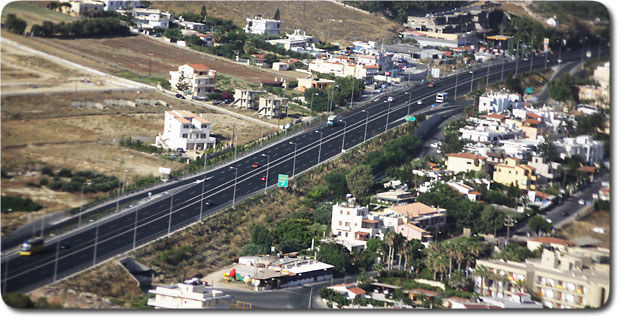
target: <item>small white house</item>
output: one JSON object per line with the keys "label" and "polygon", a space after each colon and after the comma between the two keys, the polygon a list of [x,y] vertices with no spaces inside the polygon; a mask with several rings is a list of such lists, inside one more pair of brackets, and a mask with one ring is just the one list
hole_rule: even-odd
{"label": "small white house", "polygon": [[280,62],[276,62],[272,64],[273,71],[274,70],[281,71],[285,71],[289,68],[288,67],[287,63]]}
{"label": "small white house", "polygon": [[348,299],[352,300],[356,298],[364,298],[366,294],[366,292],[362,289],[358,287],[354,284],[341,284],[337,285],[329,286],[328,288],[340,293],[344,294]]}
{"label": "small white house", "polygon": [[232,302],[232,297],[225,294],[221,291],[206,287],[202,284],[192,284],[180,283],[175,285],[163,286],[159,286],[153,290],[149,290],[149,294],[154,294],[155,298],[148,299],[148,305],[153,306],[157,309],[229,309]]}
{"label": "small white house", "polygon": [[[179,82],[185,82],[188,86],[188,90],[192,96],[203,97],[209,92],[213,92],[215,90],[217,73],[216,70],[210,69],[206,66],[202,64],[186,64],[179,66],[178,71],[171,71],[170,74],[171,78],[170,83],[174,90]],[[180,41],[176,42],[179,44]]]}
{"label": "small white house", "polygon": [[160,146],[164,148],[176,150],[176,149],[191,150],[200,150],[207,149],[208,146],[216,143],[216,137],[210,137],[210,122],[206,119],[196,115],[191,112],[182,110],[173,110],[171,111],[165,111],[165,123],[164,132],[160,135],[156,137],[156,146]]}
{"label": "small white house", "polygon": [[244,29],[245,33],[257,34],[261,35],[266,34],[271,34],[276,35],[280,33],[281,21],[279,20],[267,19],[260,16],[262,15],[258,15],[252,18],[246,18],[247,24]]}

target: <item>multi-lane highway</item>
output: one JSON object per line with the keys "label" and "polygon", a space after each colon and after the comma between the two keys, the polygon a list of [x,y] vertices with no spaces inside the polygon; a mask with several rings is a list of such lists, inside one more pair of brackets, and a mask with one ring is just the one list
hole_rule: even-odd
{"label": "multi-lane highway", "polygon": [[[146,201],[132,208],[88,224],[74,231],[47,240],[43,253],[27,257],[17,256],[14,252],[3,256],[0,272],[3,292],[25,292],[67,276],[181,228],[217,211],[275,185],[279,174],[286,174],[292,177],[338,155],[342,152],[403,123],[404,117],[434,103],[436,93],[446,91],[452,97],[468,93],[472,88],[476,89],[479,77],[490,83],[505,78],[508,72],[516,73],[516,61],[508,62],[476,69],[471,73],[467,71],[436,81],[434,87],[423,86],[392,94],[390,103],[387,96],[375,99],[371,103],[340,118],[340,124],[332,127],[321,125],[276,143],[222,167],[204,172],[191,178],[151,190],[153,196],[149,199],[145,192],[124,199],[125,203],[141,199]],[[557,64],[555,60],[545,63],[543,57],[536,57],[532,64],[533,69],[553,66]],[[518,73],[531,70],[531,61],[518,60]],[[579,51],[563,55],[565,61],[580,60]],[[116,203],[112,201],[107,208],[111,208]],[[259,165],[253,168],[255,162]]]}

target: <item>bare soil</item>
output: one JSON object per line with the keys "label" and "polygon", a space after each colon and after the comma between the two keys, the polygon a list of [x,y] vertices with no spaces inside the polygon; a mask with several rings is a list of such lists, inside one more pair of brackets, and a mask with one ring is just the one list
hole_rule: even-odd
{"label": "bare soil", "polygon": [[[582,237],[591,237],[602,241],[598,246],[604,248],[610,248],[610,213],[605,211],[595,211],[584,218],[579,220],[575,220],[564,227],[561,230],[558,234],[563,237],[569,240]],[[591,231],[595,227],[599,227],[605,230],[604,234]]]}

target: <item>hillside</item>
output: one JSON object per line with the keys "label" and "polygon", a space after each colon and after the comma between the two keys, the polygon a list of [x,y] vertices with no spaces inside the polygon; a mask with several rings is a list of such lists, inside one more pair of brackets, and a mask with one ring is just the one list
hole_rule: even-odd
{"label": "hillside", "polygon": [[172,11],[179,14],[185,11],[200,13],[202,5],[206,5],[206,11],[208,15],[231,20],[240,27],[245,27],[245,18],[258,14],[269,18],[273,17],[277,9],[279,9],[282,22],[282,31],[290,32],[296,29],[300,29],[321,39],[345,45],[357,40],[375,40],[388,39],[396,36],[398,31],[402,29],[401,25],[382,17],[376,16],[329,1],[206,1],[152,1],[152,7],[168,11]]}

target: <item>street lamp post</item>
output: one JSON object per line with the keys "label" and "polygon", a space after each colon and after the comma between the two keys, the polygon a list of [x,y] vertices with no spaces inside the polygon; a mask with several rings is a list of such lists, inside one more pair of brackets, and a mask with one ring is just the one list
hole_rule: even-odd
{"label": "street lamp post", "polygon": [[387,131],[389,119],[390,110],[391,106],[391,103],[392,102],[388,101],[388,106],[387,115],[386,124],[385,131]]}
{"label": "street lamp post", "polygon": [[340,120],[345,123],[344,126],[343,133],[342,148],[342,152],[345,152],[344,143],[345,145],[345,140],[346,130],[347,122],[344,120]]}
{"label": "street lamp post", "polygon": [[204,190],[205,182],[206,178],[203,178],[202,186],[201,197],[201,207],[199,216],[199,220],[201,220],[203,215],[204,201]]}
{"label": "street lamp post", "polygon": [[531,48],[530,46],[531,51],[531,55],[530,59],[531,59],[530,67],[530,71],[532,71],[533,66],[534,52],[534,36],[531,40]]}
{"label": "street lamp post", "polygon": [[314,96],[316,96],[317,95],[318,97],[318,93],[314,93],[312,94],[311,95],[311,103],[309,111],[309,117],[312,117],[312,108]]}
{"label": "street lamp post", "polygon": [[270,159],[270,155],[264,154],[260,155],[266,157],[267,155],[268,160],[267,167],[266,175],[265,186],[265,194],[267,190],[267,188],[269,177]]}
{"label": "street lamp post", "polygon": [[119,190],[117,197],[116,212],[118,212],[120,200],[121,193],[122,191],[122,187],[123,183],[120,181],[124,181],[124,177],[126,172],[128,172],[128,170],[124,170],[123,172],[122,179],[119,180]]}
{"label": "street lamp post", "polygon": [[323,132],[317,130],[314,132],[320,133],[320,139],[318,155],[318,165],[320,162],[321,148]]}
{"label": "street lamp post", "polygon": [[295,166],[296,162],[297,148],[297,143],[291,142],[290,140],[289,144],[293,144],[295,146],[294,151],[293,169],[293,174],[292,178],[295,177]]}
{"label": "street lamp post", "polygon": [[366,142],[367,136],[367,131],[368,121],[369,113],[368,111],[363,109],[362,112],[366,113],[365,127],[364,138],[364,142]]}
{"label": "street lamp post", "polygon": [[516,51],[515,55],[516,59],[516,68],[515,73],[517,76],[518,71],[519,59],[521,58],[518,56],[519,52],[519,46],[520,42],[519,39],[516,47]]}
{"label": "street lamp post", "polygon": [[458,76],[459,72],[457,69],[456,77],[456,81],[454,93],[454,100],[456,100],[457,94],[458,80]]}
{"label": "street lamp post", "polygon": [[487,87],[489,83],[489,74],[491,62],[489,65],[488,63],[487,71],[486,86]]}
{"label": "street lamp post", "polygon": [[238,168],[231,166],[230,165],[229,169],[235,169],[235,178],[234,185],[233,200],[232,207],[235,208],[235,202],[236,190],[237,178],[238,172]]}
{"label": "street lamp post", "polygon": [[355,80],[357,78],[353,77],[352,78],[352,90],[351,94],[350,109],[353,108],[353,98],[354,94]]}
{"label": "street lamp post", "polygon": [[[90,181],[89,182],[83,183],[81,188],[80,205],[79,215],[79,219],[78,228],[81,224],[81,218],[83,207],[83,198],[84,186],[87,185],[91,185]],[[117,204],[117,212],[118,210],[118,202]]]}
{"label": "street lamp post", "polygon": [[503,59],[501,67],[501,82],[504,78],[504,66],[506,61],[504,56],[503,55]]}
{"label": "street lamp post", "polygon": [[472,92],[473,88],[473,83],[474,71],[470,70],[469,72],[472,74],[471,79],[471,83],[470,92]]}

